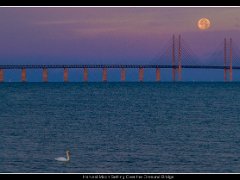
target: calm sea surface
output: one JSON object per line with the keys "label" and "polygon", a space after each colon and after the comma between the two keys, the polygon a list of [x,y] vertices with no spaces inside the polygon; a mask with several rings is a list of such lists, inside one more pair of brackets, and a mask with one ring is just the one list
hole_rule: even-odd
{"label": "calm sea surface", "polygon": [[[187,173],[222,173],[240,172],[240,83],[191,83],[186,83],[4,83],[0,84],[0,172],[36,172],[103,173],[170,173],[176,173],[180,172]],[[54,158],[65,155],[65,150],[70,150],[71,160],[67,163],[56,162]]]}

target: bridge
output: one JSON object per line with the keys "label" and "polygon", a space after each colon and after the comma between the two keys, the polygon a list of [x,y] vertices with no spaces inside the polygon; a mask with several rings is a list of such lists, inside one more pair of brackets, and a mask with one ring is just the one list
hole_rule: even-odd
{"label": "bridge", "polygon": [[[48,82],[48,69],[63,69],[63,81],[68,83],[68,73],[69,69],[83,69],[83,81],[88,82],[88,70],[93,68],[102,69],[102,81],[107,81],[107,70],[113,68],[120,69],[120,75],[121,81],[126,81],[126,69],[131,69],[138,68],[138,76],[139,81],[144,81],[144,69],[150,68],[156,70],[156,81],[160,81],[161,78],[160,73],[160,69],[172,69],[172,80],[175,81],[176,79],[176,74],[178,77],[178,81],[182,81],[182,69],[218,69],[223,70],[223,75],[224,81],[232,81],[233,77],[233,69],[240,69],[240,61],[238,62],[240,55],[237,54],[238,50],[237,48],[233,48],[233,42],[231,37],[228,42],[226,37],[223,42],[223,47],[220,46],[220,51],[218,48],[215,52],[213,57],[209,57],[212,59],[218,60],[218,63],[209,61],[212,64],[199,64],[199,58],[192,51],[184,40],[183,41],[180,34],[177,39],[173,34],[171,41],[168,45],[162,52],[161,57],[157,56],[157,59],[152,60],[151,64],[92,64],[54,65],[0,65],[0,82],[4,82],[4,70],[11,69],[21,69],[21,81],[26,83],[27,79],[27,69],[42,69],[42,78],[43,82]],[[222,59],[220,65],[219,63],[219,59]],[[229,73],[229,77],[227,80],[227,73]],[[161,63],[160,60],[165,60]]]}

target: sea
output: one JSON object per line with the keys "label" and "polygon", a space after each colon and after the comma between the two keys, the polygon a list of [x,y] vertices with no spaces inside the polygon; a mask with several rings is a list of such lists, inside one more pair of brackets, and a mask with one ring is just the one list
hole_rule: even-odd
{"label": "sea", "polygon": [[[240,83],[236,82],[105,82],[67,83],[21,83],[0,83],[0,173],[240,173]],[[66,150],[70,150],[70,162],[60,162],[55,160],[56,157],[66,157]]]}

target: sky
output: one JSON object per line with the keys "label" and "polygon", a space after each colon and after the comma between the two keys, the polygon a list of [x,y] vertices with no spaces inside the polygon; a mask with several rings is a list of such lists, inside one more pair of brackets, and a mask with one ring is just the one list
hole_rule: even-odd
{"label": "sky", "polygon": [[[148,64],[158,55],[163,53],[164,49],[168,46],[173,34],[177,35],[180,34],[184,40],[195,54],[199,57],[199,61],[203,61],[213,53],[219,45],[223,45],[223,38],[232,38],[235,44],[240,46],[240,7],[20,7],[0,7],[0,64],[105,64]],[[206,30],[200,30],[197,26],[197,21],[204,17],[208,18],[211,22],[210,28]]]}

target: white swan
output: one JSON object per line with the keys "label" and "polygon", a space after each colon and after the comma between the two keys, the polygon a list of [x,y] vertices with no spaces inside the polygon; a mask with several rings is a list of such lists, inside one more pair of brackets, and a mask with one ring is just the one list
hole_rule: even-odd
{"label": "white swan", "polygon": [[54,159],[58,161],[65,162],[70,161],[70,153],[67,149],[66,154],[66,158],[64,157],[58,157]]}

